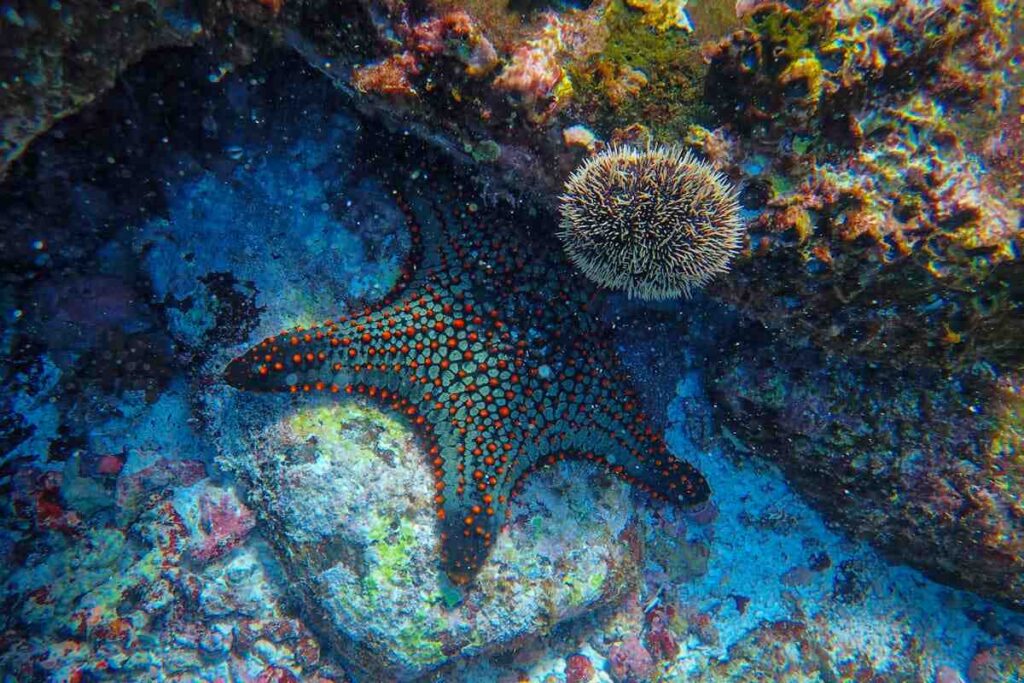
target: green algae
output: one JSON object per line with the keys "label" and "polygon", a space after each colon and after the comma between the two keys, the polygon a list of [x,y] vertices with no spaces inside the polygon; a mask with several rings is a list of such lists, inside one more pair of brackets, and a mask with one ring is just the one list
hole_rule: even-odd
{"label": "green algae", "polygon": [[429,665],[445,659],[442,642],[428,636],[428,626],[413,623],[404,626],[398,633],[396,638],[408,660],[418,665]]}
{"label": "green algae", "polygon": [[760,35],[763,41],[771,45],[773,62],[785,65],[809,54],[813,55],[812,49],[826,41],[829,32],[827,27],[816,14],[804,12],[764,12],[755,14],[751,22],[753,30]]}
{"label": "green algae", "polygon": [[569,605],[575,608],[584,604],[588,596],[585,590],[586,584],[571,574],[564,577],[564,585],[568,590],[567,600]]}
{"label": "green algae", "polygon": [[[614,0],[608,7],[604,22],[610,35],[601,53],[568,67],[574,87],[573,107],[600,135],[607,136],[615,129],[639,122],[650,128],[656,140],[669,143],[682,138],[692,123],[709,121],[710,111],[703,101],[704,79],[707,69],[700,55],[699,44],[693,37],[681,31],[659,32],[642,22],[642,13],[629,10],[621,0]],[[617,91],[626,75],[639,71],[648,82],[625,92]]]}
{"label": "green algae", "polygon": [[501,154],[501,147],[496,141],[488,139],[477,143],[467,142],[463,142],[463,149],[466,153],[471,155],[474,160],[481,163],[491,163],[497,160]]}
{"label": "green algae", "polygon": [[463,595],[456,587],[449,582],[443,581],[440,590],[437,592],[435,600],[443,603],[446,609],[452,610],[463,602]]}
{"label": "green algae", "polygon": [[[303,440],[315,435],[320,448],[328,451],[343,452],[355,462],[366,463],[378,457],[376,451],[382,449],[397,451],[401,448],[400,440],[409,436],[410,430],[400,419],[357,401],[343,399],[335,403],[316,406],[308,406],[296,412],[288,421],[288,427]],[[359,438],[353,438],[355,431]]]}
{"label": "green algae", "polygon": [[415,530],[411,523],[404,518],[399,519],[395,529],[393,519],[377,515],[371,512],[372,519],[368,536],[373,543],[377,559],[377,563],[370,575],[379,583],[384,582],[394,585],[407,584],[411,578],[408,570],[412,563],[411,550],[416,541]]}

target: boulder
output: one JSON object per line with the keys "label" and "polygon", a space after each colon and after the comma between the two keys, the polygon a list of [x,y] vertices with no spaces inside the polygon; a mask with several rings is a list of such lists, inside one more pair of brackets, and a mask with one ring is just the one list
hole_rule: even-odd
{"label": "boulder", "polygon": [[830,519],[852,534],[873,544],[891,558],[919,568],[931,577],[1002,601],[1016,608],[1024,607],[1024,507],[1018,494],[1024,481],[1024,397],[1019,376],[953,375],[916,369],[913,373],[829,359],[811,351],[801,352],[769,345],[758,348],[749,347],[722,359],[713,372],[710,389],[720,422],[752,455],[777,465],[795,488]]}
{"label": "boulder", "polygon": [[308,624],[343,658],[366,672],[369,680],[414,679],[457,658],[497,652],[544,634],[558,624],[618,600],[637,585],[640,562],[635,513],[627,486],[582,463],[562,464],[535,474],[512,506],[510,518],[481,574],[466,588],[449,583],[439,564],[439,541],[429,463],[414,434],[398,418],[353,400],[293,403],[279,397],[256,397],[228,392],[208,402],[221,448],[220,463],[245,482],[248,504],[257,512],[260,528],[277,551]]}

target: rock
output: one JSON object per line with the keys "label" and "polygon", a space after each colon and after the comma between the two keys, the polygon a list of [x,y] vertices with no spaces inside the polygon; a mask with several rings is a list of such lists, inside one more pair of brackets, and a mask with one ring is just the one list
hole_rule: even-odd
{"label": "rock", "polygon": [[247,484],[247,498],[289,576],[308,624],[346,660],[354,663],[374,678],[409,680],[436,669],[456,658],[494,652],[518,645],[564,621],[614,601],[636,584],[640,569],[637,545],[624,541],[638,533],[627,487],[582,463],[564,464],[536,473],[511,508],[510,528],[502,533],[487,564],[474,584],[462,589],[450,585],[440,568],[431,474],[427,458],[406,426],[395,418],[354,401],[294,404],[276,397],[256,397],[228,392],[209,401],[211,423],[223,447],[219,462]]}
{"label": "rock", "polygon": [[722,360],[713,373],[712,391],[721,423],[758,456],[778,465],[796,489],[846,531],[873,544],[894,560],[915,566],[934,578],[1022,608],[1024,604],[1024,508],[1017,493],[1024,482],[1024,465],[1017,456],[1024,445],[1024,404],[1020,377],[954,376],[920,370],[908,372],[825,359],[816,353],[768,346],[743,350]]}
{"label": "rock", "polygon": [[1024,667],[1024,649],[1013,646],[993,646],[980,648],[970,662],[967,672],[968,683],[1002,683],[1006,681],[1019,681],[1021,672]]}
{"label": "rock", "polygon": [[[759,3],[747,28],[704,50],[710,64],[705,90],[717,116],[714,131],[693,127],[688,139],[744,187],[742,202],[751,212],[748,247],[713,293],[791,337],[806,338],[821,346],[891,364],[939,364],[963,368],[982,358],[1012,368],[1024,368],[1024,345],[1012,342],[1024,334],[1018,294],[1002,297],[988,293],[1020,291],[1024,273],[1021,250],[1019,151],[1012,170],[987,156],[984,135],[1007,141],[1020,139],[1019,112],[1001,106],[1007,79],[1020,83],[1021,69],[1008,65],[1020,19],[996,6],[899,0],[888,3],[842,3],[814,0],[804,3]],[[978,108],[992,112],[979,131]]]}
{"label": "rock", "polygon": [[16,159],[32,140],[62,118],[75,112],[111,87],[122,70],[152,49],[190,44],[202,35],[199,23],[186,17],[169,2],[151,2],[135,0],[114,4],[93,0],[72,0],[59,3],[20,3],[16,6],[5,6],[3,19],[0,23],[0,42],[3,58],[0,62],[0,172],[1,179],[9,163]]}
{"label": "rock", "polygon": [[[166,305],[170,332],[178,343],[202,351],[248,339],[261,319],[272,328],[286,327],[297,310],[336,311],[346,299],[379,297],[391,287],[410,241],[398,208],[379,180],[355,175],[353,153],[360,127],[354,118],[329,109],[331,104],[314,99],[301,114],[305,122],[300,136],[278,149],[265,150],[255,145],[236,147],[249,161],[224,174],[202,169],[169,192],[167,218],[153,218],[134,237],[133,245],[152,281],[155,297]],[[245,125],[225,116],[224,135],[244,135]],[[245,81],[231,79],[230,83],[244,89]],[[287,236],[279,240],[266,240],[267,235]],[[246,91],[253,102],[259,96]]]}
{"label": "rock", "polygon": [[[431,2],[412,20],[400,3],[373,1],[326,6],[318,0],[204,3],[201,15],[185,2],[123,3],[112,9],[90,0],[75,0],[34,13],[6,9],[0,40],[12,57],[0,72],[0,174],[33,137],[94,98],[129,64],[153,48],[203,41],[224,60],[212,80],[249,61],[264,39],[285,44],[331,79],[359,110],[384,121],[392,129],[421,137],[468,165],[484,180],[486,200],[512,189],[553,209],[565,177],[592,140],[628,140],[640,121],[652,142],[693,146],[740,184],[750,221],[750,241],[734,269],[712,293],[767,323],[824,346],[895,363],[935,362],[963,368],[982,358],[1016,369],[1024,365],[1019,343],[1024,324],[1013,295],[1024,281],[1019,204],[1021,125],[1005,93],[1021,81],[1012,14],[988,2],[973,9],[905,0],[888,4],[805,2],[798,11],[781,2],[700,3],[635,1],[656,11],[658,27],[692,25],[693,31],[652,32],[651,15],[614,3],[594,3],[583,10],[569,3],[524,17],[513,7],[453,9]],[[168,307],[177,338],[198,347],[233,313],[216,291],[225,288],[236,302],[248,303],[254,292],[243,283],[190,278],[158,292],[167,304],[197,292],[192,308]],[[735,13],[745,15],[747,28],[701,50],[698,40],[720,37],[737,25]],[[209,183],[201,190],[233,199],[221,184]],[[239,208],[266,215],[264,208],[241,200]],[[244,235],[221,239],[220,245],[240,244]],[[1007,296],[975,296],[978,291],[1007,292]]]}
{"label": "rock", "polygon": [[176,460],[168,458],[161,458],[155,463],[127,476],[123,476],[117,481],[116,498],[120,516],[124,521],[133,518],[151,497],[161,497],[167,495],[172,485],[187,486],[196,482],[205,477],[206,471],[203,463],[191,460]]}
{"label": "rock", "polygon": [[[84,476],[81,469],[82,459],[80,452],[75,451],[67,461],[64,468],[61,486],[61,497],[67,506],[80,514],[83,518],[87,518],[101,510],[114,505],[113,485],[98,478]],[[99,457],[99,466],[104,462],[103,458],[111,458],[115,456],[107,456]]]}

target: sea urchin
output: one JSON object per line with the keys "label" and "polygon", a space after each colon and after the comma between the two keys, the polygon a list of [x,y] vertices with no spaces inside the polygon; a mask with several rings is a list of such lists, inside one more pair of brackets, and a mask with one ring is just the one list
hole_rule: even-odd
{"label": "sea urchin", "polygon": [[559,234],[570,260],[595,283],[645,299],[663,299],[690,294],[692,288],[705,285],[715,274],[727,271],[731,260],[739,248],[743,231],[736,192],[724,176],[702,161],[676,147],[656,147],[645,150],[614,146],[587,160],[570,176],[561,199],[561,222]]}

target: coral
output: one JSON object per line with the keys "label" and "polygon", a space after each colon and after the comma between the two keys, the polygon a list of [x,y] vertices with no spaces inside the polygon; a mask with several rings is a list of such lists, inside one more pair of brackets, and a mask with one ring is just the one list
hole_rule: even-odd
{"label": "coral", "polygon": [[[692,129],[688,140],[744,184],[744,204],[761,215],[749,226],[749,239],[730,276],[713,291],[794,338],[808,338],[826,349],[899,365],[936,364],[962,369],[982,358],[1012,368],[1024,363],[1021,347],[1009,341],[1024,334],[1024,317],[1016,292],[1022,282],[1020,206],[998,165],[1001,134],[1012,137],[1005,80],[1021,81],[1006,27],[1010,19],[997,3],[925,4],[906,1],[841,8],[833,3],[812,2],[799,13],[780,2],[753,9],[750,27],[712,47],[706,90],[725,126],[713,131]],[[979,110],[992,110],[998,126],[979,126]],[[993,154],[994,173],[978,161],[986,148]],[[985,142],[974,129],[995,130]]]}
{"label": "coral", "polygon": [[582,654],[573,654],[566,659],[565,671],[566,683],[590,683],[596,675],[595,669],[589,658]]}
{"label": "coral", "polygon": [[[888,557],[916,566],[933,577],[1015,605],[1023,605],[1024,510],[1015,493],[1024,481],[1024,469],[1017,454],[1024,444],[1024,413],[1019,376],[993,378],[980,374],[950,376],[932,371],[898,372],[888,368],[826,359],[811,351],[779,350],[770,344],[756,349],[744,348],[717,366],[711,388],[721,421],[746,444],[782,468],[792,485],[825,513],[851,533],[879,547]],[[843,564],[836,576],[836,598],[854,602],[864,598],[865,580],[857,575],[856,566]]]}
{"label": "coral", "polygon": [[674,28],[692,32],[693,28],[685,9],[688,0],[625,0],[628,6],[641,10],[644,14],[643,22],[661,31],[665,31]]}
{"label": "coral", "polygon": [[495,69],[498,63],[498,57],[493,46],[469,15],[461,11],[455,11],[436,18],[426,20],[405,30],[404,43],[407,49],[400,53],[390,55],[377,63],[355,68],[352,74],[352,84],[362,92],[371,92],[391,96],[419,97],[419,92],[413,84],[417,77],[427,70],[429,64],[441,57],[446,57],[461,63],[467,76],[477,78],[485,76]]}
{"label": "coral", "polygon": [[[129,518],[78,525],[72,535],[47,534],[30,540],[34,559],[15,558],[5,573],[0,598],[5,606],[3,648],[0,654],[0,670],[19,680],[107,680],[113,675],[127,679],[215,680],[230,659],[242,668],[263,669],[275,662],[312,681],[318,668],[318,650],[303,623],[285,619],[269,576],[274,561],[247,550],[200,573],[192,573],[184,554],[189,545],[189,530],[184,518],[199,514],[194,508],[209,488],[184,476],[162,482],[159,494],[141,504],[141,509]],[[27,471],[13,479],[15,500],[32,494],[33,480]],[[153,642],[159,642],[161,655],[153,657]],[[178,488],[177,484],[198,484],[192,489]]]}
{"label": "coral", "polygon": [[598,141],[593,132],[581,125],[574,125],[563,130],[563,140],[567,146],[576,146],[580,147],[592,153],[596,148]]}
{"label": "coral", "polygon": [[646,631],[644,635],[644,642],[654,661],[674,660],[679,653],[680,649],[675,637],[670,629],[670,625],[675,614],[675,608],[671,605],[659,605],[648,612],[645,617],[646,625]]}
{"label": "coral", "polygon": [[418,94],[412,84],[411,78],[420,74],[421,67],[415,56],[407,51],[396,55],[391,55],[379,62],[354,69],[352,76],[352,84],[361,92],[372,92],[390,96],[403,96],[414,97]]}
{"label": "coral", "polygon": [[630,636],[621,642],[612,646],[609,651],[607,657],[611,676],[616,683],[638,683],[649,679],[654,670],[654,660],[639,639],[634,636]]}
{"label": "coral", "polygon": [[[413,278],[421,263],[413,262],[380,305],[306,329],[301,327],[268,338],[231,362],[224,373],[228,382],[239,389],[304,394],[351,394],[375,399],[407,416],[426,436],[434,468],[437,513],[442,529],[442,561],[448,576],[459,585],[470,581],[485,561],[511,499],[532,469],[570,457],[593,461],[660,499],[683,505],[703,502],[709,495],[707,484],[695,469],[671,455],[661,437],[649,426],[615,354],[603,341],[598,322],[587,314],[588,288],[581,282],[570,283],[558,263],[514,236],[513,223],[484,237],[467,237],[464,226],[476,225],[475,205],[454,188],[439,184],[400,191],[416,254],[421,248],[426,266]],[[551,300],[550,292],[562,292],[562,300]]]}
{"label": "coral", "polygon": [[719,273],[726,272],[730,261],[738,250],[743,231],[735,192],[726,179],[704,163],[676,148],[657,148],[641,151],[630,148],[612,148],[586,161],[568,180],[561,204],[562,218],[559,234],[570,260],[593,282],[645,299],[659,299],[689,295],[693,288],[703,286]]}
{"label": "coral", "polygon": [[567,43],[562,23],[555,14],[546,14],[536,35],[513,50],[508,63],[494,80],[494,87],[499,90],[515,93],[519,98],[530,119],[537,123],[544,122],[563,106],[572,92],[572,84],[561,65],[563,55],[575,46]]}
{"label": "coral", "polygon": [[200,525],[205,535],[195,546],[192,551],[192,556],[198,560],[205,562],[218,558],[241,543],[255,526],[254,515],[230,493],[223,493],[215,502],[208,492],[204,492],[200,500]]}
{"label": "coral", "polygon": [[702,83],[707,69],[697,44],[689,35],[679,30],[658,35],[642,22],[642,14],[630,10],[620,1],[610,2],[601,23],[609,35],[592,55],[575,55],[566,67],[574,86],[573,98],[565,111],[575,119],[584,121],[603,137],[609,137],[614,129],[642,123],[651,128],[657,140],[669,143],[678,141],[694,122],[705,122],[707,109],[703,102]]}

